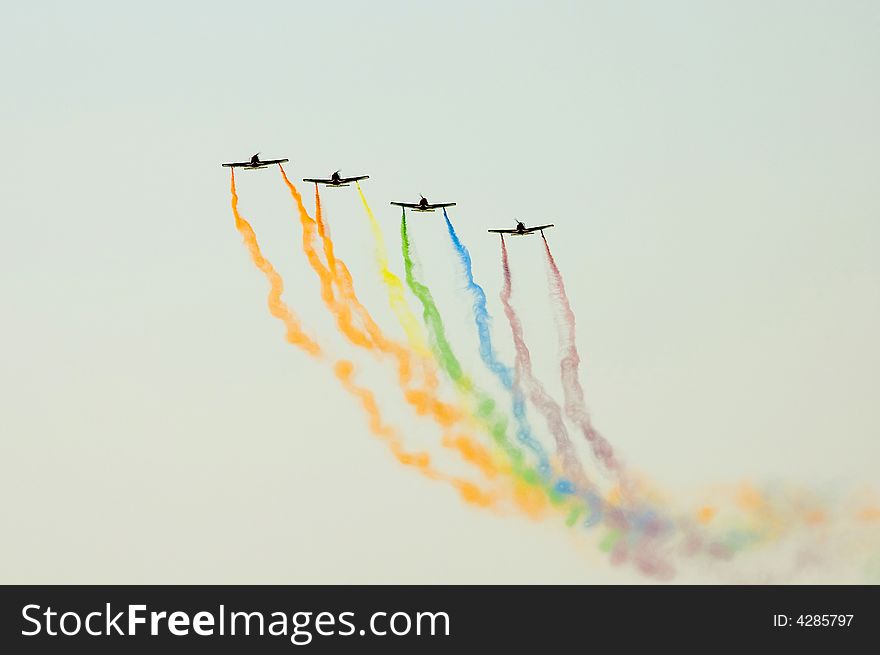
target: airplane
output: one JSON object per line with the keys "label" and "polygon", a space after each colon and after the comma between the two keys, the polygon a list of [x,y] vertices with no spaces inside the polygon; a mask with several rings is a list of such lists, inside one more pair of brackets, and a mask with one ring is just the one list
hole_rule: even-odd
{"label": "airplane", "polygon": [[259,159],[259,153],[255,153],[248,162],[239,162],[223,163],[222,166],[227,167],[236,168],[236,167],[254,170],[264,168],[276,164],[288,163],[289,159],[263,160]]}
{"label": "airplane", "polygon": [[522,235],[528,235],[538,231],[543,232],[544,229],[548,229],[554,227],[554,224],[549,224],[532,227],[527,228],[524,223],[520,221],[516,221],[516,229],[489,229],[488,232],[493,233],[524,236]]}
{"label": "airplane", "polygon": [[420,195],[421,200],[417,203],[396,202],[392,200],[391,204],[393,205],[411,209],[412,210],[422,212],[428,212],[433,211],[436,209],[454,206],[457,204],[455,203],[429,203],[425,197]]}
{"label": "airplane", "polygon": [[307,178],[303,178],[303,182],[310,182],[318,184],[323,184],[328,186],[341,187],[347,186],[352,182],[368,179],[370,175],[365,175],[346,178],[340,177],[339,171],[333,172],[330,178],[325,179]]}

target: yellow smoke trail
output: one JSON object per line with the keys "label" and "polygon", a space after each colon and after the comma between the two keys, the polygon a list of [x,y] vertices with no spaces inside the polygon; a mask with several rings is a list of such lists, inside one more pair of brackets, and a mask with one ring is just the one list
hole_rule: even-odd
{"label": "yellow smoke trail", "polygon": [[403,284],[399,277],[390,270],[388,257],[381,228],[372,211],[358,182],[355,183],[363,206],[367,214],[374,241],[374,253],[381,277],[388,295],[389,304],[399,323],[403,329],[412,348],[422,357],[430,361],[432,354],[427,344],[421,324],[407,303]]}
{"label": "yellow smoke trail", "polygon": [[[403,346],[387,338],[357,297],[354,289],[351,275],[344,263],[335,256],[333,243],[322,220],[311,219],[304,205],[302,196],[279,165],[283,179],[297,206],[300,221],[303,231],[303,249],[311,266],[322,279],[322,287],[326,285],[326,276],[330,275],[341,296],[357,315],[369,336],[370,343],[350,341],[360,347],[394,357],[398,364],[398,374],[400,385],[406,400],[420,416],[430,416],[446,431],[442,441],[443,445],[454,448],[468,461],[478,467],[487,478],[494,478],[503,468],[491,454],[467,435],[450,433],[451,428],[465,418],[463,411],[440,400],[436,392],[436,377],[423,388],[413,388],[411,359],[410,352]],[[327,266],[321,263],[313,244],[314,232],[316,228],[322,240]],[[325,303],[332,312],[338,313],[340,303],[335,299],[329,303],[325,297]],[[320,217],[320,203],[316,207],[316,216]]]}
{"label": "yellow smoke trail", "polygon": [[[430,479],[444,481],[454,486],[466,502],[483,507],[493,506],[497,499],[494,495],[483,491],[473,483],[441,473],[432,466],[429,454],[424,452],[412,453],[406,450],[396,430],[384,423],[373,393],[367,389],[354,384],[354,364],[346,360],[337,360],[333,366],[334,374],[345,390],[356,398],[368,416],[370,431],[376,436],[386,442],[396,459],[402,464],[416,469]],[[236,226],[242,236],[254,264],[262,271],[270,285],[268,300],[270,313],[285,324],[287,341],[313,357],[320,358],[324,354],[318,343],[305,334],[298,319],[282,299],[284,287],[282,278],[272,264],[263,256],[253,228],[240,214],[233,170],[231,174],[231,204]]]}

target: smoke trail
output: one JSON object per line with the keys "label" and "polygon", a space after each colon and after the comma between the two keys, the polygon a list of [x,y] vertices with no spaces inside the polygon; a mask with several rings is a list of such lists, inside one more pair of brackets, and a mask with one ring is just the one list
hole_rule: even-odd
{"label": "smoke trail", "polygon": [[[481,490],[471,482],[443,474],[433,467],[429,455],[423,452],[410,453],[404,448],[401,438],[394,429],[383,422],[372,391],[354,384],[354,364],[346,360],[337,360],[333,366],[334,374],[343,387],[356,398],[368,416],[370,432],[387,444],[395,457],[402,464],[414,468],[430,479],[441,480],[451,484],[457,489],[464,500],[472,504],[485,507],[493,505],[496,501],[495,497]],[[250,224],[243,218],[238,209],[238,197],[235,185],[234,170],[232,170],[230,187],[231,195],[231,204],[236,226],[243,238],[253,262],[264,274],[270,284],[269,308],[272,315],[282,321],[286,328],[286,340],[313,357],[320,357],[324,354],[317,342],[306,336],[293,312],[282,299],[283,289],[283,280],[272,264],[263,256],[254,231]]]}
{"label": "smoke trail", "polygon": [[[563,463],[563,470],[581,490],[589,490],[593,486],[587,479],[570,438],[563,419],[562,410],[533,373],[530,352],[525,342],[522,324],[511,302],[512,284],[507,249],[503,235],[501,235],[501,244],[503,279],[503,285],[500,296],[511,331],[515,347],[517,372],[523,380],[528,391],[530,399],[542,414],[555,441],[557,451]],[[597,503],[595,497],[590,497],[591,506],[596,507]]]}
{"label": "smoke trail", "polygon": [[[699,555],[712,560],[725,560],[751,545],[781,540],[803,526],[815,531],[828,520],[827,508],[804,502],[802,498],[782,499],[776,504],[751,489],[744,489],[737,500],[745,515],[740,518],[727,519],[710,535],[700,524],[718,523],[718,508],[714,505],[701,505],[692,518],[680,517],[671,522],[662,516],[662,507],[656,507],[657,499],[639,508],[616,506],[619,501],[610,502],[604,522],[609,530],[600,547],[608,552],[613,563],[630,560],[645,574],[665,579],[673,573],[668,557],[675,555],[690,557]],[[371,432],[384,441],[400,464],[415,468],[428,478],[447,482],[455,486],[466,502],[481,506],[490,506],[497,502],[499,496],[483,491],[471,482],[449,476],[435,469],[428,453],[407,451],[398,432],[382,420],[375,397],[370,390],[355,384],[355,366],[348,360],[330,361],[336,378],[346,391],[354,397],[367,415]],[[239,213],[234,174],[231,170],[231,202],[236,224],[254,264],[265,276],[269,284],[268,304],[270,313],[285,325],[285,339],[313,357],[321,358],[325,355],[317,341],[306,334],[296,316],[282,300],[284,285],[279,273],[263,255],[252,227]],[[574,343],[574,319],[558,269],[545,239],[548,260],[554,279],[550,283],[559,304],[566,341]],[[575,381],[579,359],[566,351],[563,355],[563,379],[567,380],[564,366],[574,367]],[[879,514],[876,505],[870,505],[857,517],[865,521],[874,521]],[[573,507],[569,517],[570,525],[578,519],[578,508]],[[508,278],[503,293],[510,294],[509,266],[505,266]],[[522,499],[523,506],[537,498],[532,496]],[[506,249],[502,242],[504,265],[508,264]],[[796,569],[807,564],[799,560]],[[578,395],[583,405],[583,389]],[[667,543],[678,536],[678,543]],[[401,233],[405,240],[405,223]]]}
{"label": "smoke trail", "polygon": [[240,215],[238,208],[238,197],[235,186],[234,169],[231,169],[231,205],[235,219],[236,227],[241,234],[247,247],[253,262],[265,275],[270,285],[270,291],[268,297],[268,305],[271,314],[283,322],[286,329],[285,337],[288,342],[299,347],[312,356],[318,356],[322,353],[320,346],[312,339],[303,332],[299,321],[283,301],[282,296],[284,288],[283,281],[280,275],[273,266],[262,254],[253,229],[249,223]]}
{"label": "smoke trail", "polygon": [[414,266],[407,230],[405,208],[401,220],[401,243],[407,284],[422,305],[424,321],[428,328],[433,350],[441,366],[460,390],[474,398],[477,404],[477,415],[484,420],[494,441],[504,452],[512,463],[514,471],[530,484],[540,484],[540,477],[536,472],[525,465],[523,453],[509,441],[506,435],[507,429],[507,421],[496,414],[494,401],[475,387],[470,379],[466,376],[447,339],[443,322],[430,290],[415,278]]}
{"label": "smoke trail", "polygon": [[552,295],[559,309],[556,317],[559,335],[561,355],[560,368],[565,400],[565,414],[582,432],[589,443],[594,456],[610,471],[620,474],[622,470],[620,462],[616,459],[610,444],[603,436],[596,431],[591,422],[579,376],[580,357],[576,345],[576,324],[575,317],[566,293],[562,276],[549,247],[546,237],[542,233],[549,269],[549,282]]}
{"label": "smoke trail", "polygon": [[[322,288],[322,298],[327,306],[336,317],[344,334],[352,344],[365,349],[375,350],[394,355],[398,362],[398,373],[402,384],[407,384],[411,376],[411,367],[408,353],[401,347],[386,339],[365,309],[357,300],[348,270],[342,262],[335,257],[333,244],[322,220],[315,220],[310,217],[302,201],[302,196],[286,175],[283,167],[279,165],[283,180],[297,205],[302,232],[302,248],[311,266],[320,279]],[[316,228],[324,246],[326,267],[321,261],[313,245]],[[353,311],[363,325],[364,333],[352,326],[353,316]],[[320,200],[316,197],[316,216],[320,216]],[[337,299],[334,292],[334,286],[339,290],[342,300]],[[451,421],[455,417],[448,417],[444,419]]]}
{"label": "smoke trail", "polygon": [[[458,255],[465,273],[468,289],[473,297],[472,309],[479,339],[479,352],[482,360],[487,367],[511,394],[513,414],[517,423],[517,439],[534,453],[538,460],[538,468],[543,477],[551,476],[551,467],[547,456],[541,445],[533,435],[527,419],[525,402],[521,389],[514,379],[513,372],[499,359],[492,343],[489,314],[486,295],[482,287],[475,281],[470,254],[459,238],[444,207],[443,213],[450,239]],[[558,490],[571,490],[565,481],[561,481]]]}
{"label": "smoke trail", "polygon": [[382,280],[388,294],[389,304],[399,323],[403,329],[411,346],[423,357],[430,357],[431,353],[427,344],[420,324],[407,303],[402,282],[390,269],[386,247],[381,229],[372,211],[358,182],[356,182],[359,197],[367,214],[374,242],[374,253]]}
{"label": "smoke trail", "polygon": [[[411,388],[411,370],[409,353],[401,346],[388,340],[358,299],[354,291],[350,273],[344,263],[335,256],[333,244],[322,219],[314,220],[310,217],[302,201],[302,196],[286,175],[283,167],[279,165],[283,179],[297,206],[302,232],[302,247],[311,266],[321,280],[323,299],[328,308],[335,315],[344,335],[352,344],[367,350],[393,356],[397,360],[399,381],[406,400],[420,416],[430,416],[446,431],[442,443],[459,451],[466,460],[476,465],[486,477],[493,478],[499,471],[499,467],[495,464],[491,455],[466,435],[454,435],[449,432],[454,424],[462,419],[462,411],[440,400],[434,388]],[[316,228],[322,239],[327,266],[322,263],[313,245]],[[367,337],[351,325],[353,308],[368,332]],[[316,218],[320,216],[320,200],[316,187]],[[339,290],[344,302],[337,299],[333,290],[334,286]]]}
{"label": "smoke trail", "polygon": [[[429,289],[418,281],[414,275],[414,264],[410,249],[404,208],[402,213],[401,224],[401,242],[405,268],[406,281],[410,289],[422,304],[424,321],[428,329],[433,348],[442,367],[457,385],[466,392],[473,392],[473,383],[465,374],[446,337],[444,324]],[[489,401],[488,411],[494,411],[494,403]]]}
{"label": "smoke trail", "polygon": [[[356,184],[360,198],[368,218],[374,242],[374,252],[381,279],[387,291],[389,304],[404,331],[413,350],[422,355],[421,361],[427,385],[431,388],[436,388],[438,381],[432,353],[426,341],[422,326],[410,308],[405,296],[403,283],[390,269],[384,238],[380,227],[359,184]],[[464,439],[460,437],[453,440],[444,437],[444,445],[456,447],[469,459],[475,457],[487,457],[485,453],[471,452],[472,446]]]}
{"label": "smoke trail", "polygon": [[[408,383],[412,375],[412,363],[409,351],[400,344],[387,338],[358,298],[354,289],[352,276],[344,262],[335,256],[335,251],[333,242],[323,218],[318,185],[315,183],[315,199],[316,211],[315,220],[320,238],[322,242],[327,265],[333,275],[334,283],[346,301],[352,308],[367,331],[376,347],[382,352],[393,356],[398,364],[399,376],[402,384]],[[455,421],[454,417],[449,421]]]}
{"label": "smoke trail", "polygon": [[370,418],[370,430],[385,441],[398,461],[405,465],[415,467],[429,478],[447,481],[455,486],[464,500],[477,506],[488,507],[494,505],[497,499],[494,495],[482,491],[477,485],[465,480],[440,473],[431,466],[429,454],[423,452],[409,453],[402,444],[402,440],[396,430],[383,423],[373,394],[368,390],[353,383],[354,366],[351,362],[339,359],[334,366],[334,373],[346,389],[360,401],[361,405]]}
{"label": "smoke trail", "polygon": [[[629,560],[644,574],[661,579],[668,579],[675,573],[670,558],[670,541],[676,530],[676,526],[661,508],[653,507],[636,497],[632,482],[606,439],[596,431],[591,422],[579,377],[580,359],[576,344],[576,322],[565,288],[561,273],[550,250],[546,237],[542,234],[548,265],[548,282],[558,310],[553,314],[557,324],[561,355],[560,368],[565,401],[564,410],[567,417],[580,429],[590,446],[594,456],[607,470],[615,475],[619,486],[616,499],[602,504],[603,522],[609,530],[600,548],[609,552],[612,564],[619,564]],[[506,246],[502,240],[503,258],[506,259]],[[694,545],[694,552],[702,547]]]}
{"label": "smoke trail", "polygon": [[[331,268],[325,267],[312,246],[315,230],[315,224],[311,219],[307,220],[302,219],[305,213],[301,212],[302,240],[302,247],[311,267],[319,277],[322,299],[335,318],[340,331],[356,346],[369,349],[373,346],[371,340],[364,332],[354,325],[353,318],[350,307],[345,303],[337,301],[333,292],[334,276]],[[279,164],[283,176],[288,185],[292,187],[283,169]]]}

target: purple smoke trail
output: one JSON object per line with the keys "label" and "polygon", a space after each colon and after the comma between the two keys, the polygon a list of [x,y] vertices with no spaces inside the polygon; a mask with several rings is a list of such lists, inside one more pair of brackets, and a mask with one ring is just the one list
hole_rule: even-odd
{"label": "purple smoke trail", "polygon": [[[599,495],[596,485],[589,482],[580,464],[564,423],[561,408],[533,374],[530,353],[524,339],[521,321],[511,302],[512,284],[506,243],[502,236],[501,242],[503,275],[503,284],[500,297],[512,331],[516,354],[516,375],[525,383],[530,399],[543,415],[554,438],[567,475],[584,491],[583,496],[589,503],[591,512],[584,525],[593,525],[601,521],[614,535],[607,544],[612,563],[619,564],[630,559],[642,573],[660,579],[670,579],[674,570],[663,545],[670,535],[670,525],[660,510],[629,503],[619,507],[607,505]],[[566,413],[584,433],[598,458],[611,471],[616,473],[625,498],[631,502],[629,486],[622,473],[621,467],[613,455],[610,444],[591,426],[577,377],[578,356],[574,346],[574,317],[564,292],[561,277],[551,255],[550,260],[557,282],[554,291],[566,310],[565,335],[565,351],[563,355],[563,381],[566,385]]]}
{"label": "purple smoke trail", "polygon": [[512,284],[507,249],[503,235],[501,236],[502,267],[504,280],[500,296],[511,330],[515,347],[515,375],[523,382],[531,401],[542,414],[555,441],[557,451],[561,458],[565,473],[581,491],[591,490],[593,485],[587,479],[568,434],[560,407],[533,373],[530,352],[525,342],[521,320],[511,304]]}
{"label": "purple smoke trail", "polygon": [[557,305],[557,311],[553,313],[557,323],[561,355],[560,368],[565,399],[564,408],[565,414],[581,430],[591,447],[594,456],[616,477],[626,502],[621,507],[607,510],[605,522],[618,530],[627,539],[618,539],[610,548],[612,562],[618,563],[630,559],[645,574],[663,579],[669,578],[675,573],[670,558],[672,540],[680,530],[691,536],[695,553],[704,547],[711,556],[720,558],[726,555],[726,549],[715,544],[701,544],[693,539],[698,537],[691,526],[681,526],[668,517],[661,507],[654,507],[639,498],[622,464],[615,456],[611,445],[592,425],[579,378],[580,357],[576,345],[576,322],[560,271],[550,250],[546,237],[542,234],[549,268],[548,279],[552,295]]}
{"label": "purple smoke trail", "polygon": [[565,400],[565,414],[582,432],[589,443],[595,457],[610,471],[620,476],[623,472],[621,463],[617,460],[610,444],[592,425],[584,398],[584,393],[579,378],[580,357],[576,345],[576,320],[566,293],[562,275],[552,255],[546,237],[542,234],[549,266],[549,282],[552,294],[560,311],[556,315],[560,344],[561,355],[560,368]]}

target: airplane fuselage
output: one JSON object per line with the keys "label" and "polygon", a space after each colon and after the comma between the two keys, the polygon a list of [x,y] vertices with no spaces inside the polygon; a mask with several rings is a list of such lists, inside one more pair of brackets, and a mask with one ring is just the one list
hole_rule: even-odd
{"label": "airplane fuselage", "polygon": [[258,169],[263,168],[269,166],[263,163],[259,158],[258,154],[252,156],[248,168]]}

